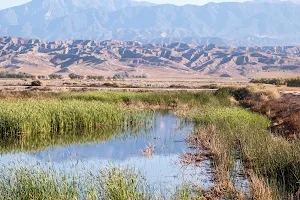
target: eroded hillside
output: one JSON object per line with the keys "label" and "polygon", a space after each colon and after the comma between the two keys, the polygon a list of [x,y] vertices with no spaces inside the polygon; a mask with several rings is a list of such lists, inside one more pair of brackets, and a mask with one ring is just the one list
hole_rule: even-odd
{"label": "eroded hillside", "polygon": [[36,74],[63,73],[68,73],[73,72],[85,75],[92,74],[96,74],[111,75],[117,72],[126,71],[133,73],[145,73],[151,76],[158,76],[165,73],[174,73],[174,76],[198,74],[204,76],[221,77],[244,78],[267,76],[275,76],[280,73],[283,76],[300,75],[300,46],[272,47],[247,47],[231,48],[212,45],[196,46],[183,43],[163,44],[159,45],[149,44],[144,44],[132,41],[126,42],[117,41],[113,40],[100,42],[88,40],[78,40],[47,42],[41,40],[25,39],[8,37],[0,37],[0,66],[1,70],[14,70]]}

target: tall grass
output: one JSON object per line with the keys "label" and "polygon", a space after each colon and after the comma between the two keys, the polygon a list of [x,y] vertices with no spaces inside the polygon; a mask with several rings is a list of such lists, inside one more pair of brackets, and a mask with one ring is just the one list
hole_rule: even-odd
{"label": "tall grass", "polygon": [[8,169],[2,169],[0,180],[0,199],[9,199],[13,200],[18,199],[30,199],[34,200],[43,199],[92,199],[114,199],[118,200],[139,199],[143,200],[150,199],[150,190],[142,175],[134,170],[128,169],[120,169],[112,166],[104,170],[100,170],[96,173],[87,173],[85,177],[81,177],[76,175],[60,174],[51,169],[45,169],[41,167],[31,166],[31,168],[27,167],[15,167]]}
{"label": "tall grass", "polygon": [[129,109],[123,109],[118,106],[94,101],[88,102],[73,100],[64,101],[58,100],[51,100],[47,101],[41,100],[18,100],[8,101],[2,100],[0,103],[0,124],[1,138],[17,137],[21,138],[35,135],[45,137],[45,140],[49,135],[62,134],[75,134],[81,131],[94,131],[100,129],[115,128],[115,129],[132,126],[144,120],[142,113]]}
{"label": "tall grass", "polygon": [[252,113],[241,108],[232,107],[232,108],[225,107],[221,108],[206,109],[206,112],[194,112],[193,117],[197,121],[204,127],[215,127],[208,137],[210,141],[217,141],[215,145],[216,149],[215,150],[219,157],[225,165],[223,167],[229,171],[232,169],[236,153],[238,153],[244,161],[245,166],[249,169],[253,169],[256,175],[266,177],[268,182],[277,184],[278,188],[284,191],[295,192],[298,190],[300,177],[300,170],[299,166],[300,158],[300,145],[299,141],[288,141],[283,138],[273,136],[269,130],[268,132],[269,120],[264,116]]}
{"label": "tall grass", "polygon": [[[259,183],[276,184],[277,190],[294,193],[299,189],[300,171],[300,141],[288,141],[283,138],[273,136],[269,130],[270,123],[267,118],[235,106],[231,106],[228,92],[222,90],[214,94],[210,92],[189,93],[185,92],[168,92],[164,93],[150,92],[143,93],[101,92],[45,94],[39,94],[38,100],[33,100],[37,94],[27,93],[25,99],[17,100],[21,95],[17,98],[12,98],[0,101],[0,126],[2,138],[32,136],[38,135],[42,138],[50,138],[56,134],[67,135],[76,133],[80,130],[84,129],[92,131],[106,127],[127,127],[141,122],[141,112],[136,109],[141,104],[148,106],[155,105],[159,108],[173,108],[179,114],[184,114],[198,122],[202,129],[206,127],[209,134],[206,135],[208,143],[213,141],[214,154],[218,154],[219,163],[224,168],[222,175],[227,176],[233,168],[237,154],[242,159],[247,169],[252,169],[256,177],[265,177],[266,180]],[[124,197],[133,199],[137,198],[142,199],[148,196],[143,192],[130,196],[131,192],[124,191],[117,194],[112,193],[121,188],[115,184],[125,185],[129,183],[122,178],[122,174],[108,173],[107,176],[99,175],[100,179],[106,183],[113,177],[117,179],[108,185],[101,183],[100,189],[89,193],[89,197],[97,197],[98,192],[105,190],[100,194],[109,199],[117,198],[121,199]],[[137,187],[137,182],[132,182],[136,187],[126,186],[129,191]],[[181,195],[186,196],[186,190],[182,190]],[[126,105],[133,105],[130,110]],[[267,188],[265,194],[269,196]],[[258,182],[258,178],[252,178]],[[29,177],[35,179],[34,175]],[[187,105],[186,107],[180,105]]]}
{"label": "tall grass", "polygon": [[229,100],[225,98],[219,98],[211,92],[163,92],[165,93],[157,92],[85,92],[87,93],[81,92],[77,93],[62,93],[59,97],[60,99],[69,100],[75,99],[78,100],[93,101],[97,101],[113,103],[125,103],[129,104],[142,103],[148,105],[173,106],[179,103],[184,104],[194,105],[221,104]]}
{"label": "tall grass", "polygon": [[61,199],[79,199],[94,200],[98,199],[109,200],[147,200],[172,199],[176,200],[201,199],[202,194],[189,184],[184,184],[176,190],[174,194],[170,193],[162,193],[153,189],[152,186],[147,184],[147,181],[143,175],[138,171],[126,167],[124,168],[119,168],[109,165],[105,169],[94,172],[87,171],[83,177],[75,174],[71,174],[59,173],[51,168],[43,168],[39,166],[17,167],[14,166],[10,168],[0,168],[1,175],[0,178],[0,199],[7,200],[24,199],[37,200],[48,199],[52,200]]}
{"label": "tall grass", "polygon": [[70,100],[93,101],[102,102],[106,102],[112,104],[117,104],[124,103],[129,104],[142,103],[146,105],[173,106],[177,104],[175,103],[194,105],[229,105],[228,93],[224,96],[207,91],[197,92],[135,92],[116,92],[110,91],[108,92],[104,91],[96,92],[68,92],[54,93],[34,92],[25,91],[21,92],[0,92],[0,99],[7,100]]}
{"label": "tall grass", "polygon": [[127,127],[134,128],[138,124],[146,122],[145,112],[141,112],[139,108],[146,109],[153,106],[157,109],[175,108],[181,105],[188,105],[191,107],[198,105],[211,105],[215,106],[228,103],[227,98],[220,95],[215,95],[210,92],[191,93],[185,92],[169,92],[165,93],[149,92],[143,93],[125,92],[106,92],[50,93],[28,92],[20,92],[10,93],[0,93],[0,125],[1,151],[19,150],[32,151],[44,148],[50,145],[67,144],[78,142],[91,142],[94,138],[97,141],[109,138]]}

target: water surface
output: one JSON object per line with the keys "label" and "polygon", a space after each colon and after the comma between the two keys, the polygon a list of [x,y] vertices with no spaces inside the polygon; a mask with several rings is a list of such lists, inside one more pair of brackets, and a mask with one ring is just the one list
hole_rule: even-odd
{"label": "water surface", "polygon": [[[150,128],[142,129],[136,134],[132,134],[128,131],[107,140],[95,143],[66,145],[49,147],[41,151],[30,153],[15,153],[5,154],[0,156],[0,161],[4,166],[11,165],[11,163],[17,163],[21,165],[30,165],[53,166],[57,171],[78,174],[88,171],[95,172],[112,164],[121,167],[127,167],[134,168],[141,171],[145,176],[149,184],[158,190],[168,191],[172,191],[178,186],[180,187],[183,183],[190,182],[201,186],[207,189],[212,186],[212,174],[209,160],[205,160],[197,167],[192,165],[188,166],[183,166],[180,162],[179,156],[186,152],[191,152],[195,150],[189,148],[184,141],[185,137],[194,130],[194,123],[187,121],[183,121],[179,118],[171,114],[156,114],[151,122]],[[155,146],[155,151],[152,156],[146,157],[142,155],[142,151],[150,144]]]}

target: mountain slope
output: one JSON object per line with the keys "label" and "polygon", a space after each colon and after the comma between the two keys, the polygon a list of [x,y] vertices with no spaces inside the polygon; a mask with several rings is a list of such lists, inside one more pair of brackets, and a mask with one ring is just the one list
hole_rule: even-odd
{"label": "mountain slope", "polygon": [[213,42],[223,45],[236,46],[271,45],[293,45],[300,44],[300,5],[289,2],[256,2],[234,3],[210,3],[203,6],[185,5],[187,6],[161,5],[153,5],[145,3],[140,3],[128,0],[89,0],[85,1],[73,0],[34,0],[31,2],[21,6],[0,11],[0,35],[36,38],[48,40],[87,39],[98,40],[116,39],[121,40],[136,40],[147,43],[152,42],[162,43],[167,41],[171,43],[175,41],[202,44]]}
{"label": "mountain slope", "polygon": [[181,76],[197,74],[202,76],[217,77],[248,78],[262,76],[300,75],[300,46],[272,47],[250,47],[230,48],[213,45],[196,46],[183,43],[161,44],[162,45],[145,44],[138,42],[124,42],[113,40],[105,41],[101,42],[89,40],[75,40],[48,42],[40,40],[36,40],[6,37],[0,37],[0,70],[11,70],[31,73],[35,74],[48,75],[51,73],[70,73],[72,72],[85,75],[92,75],[96,74],[110,76],[121,71],[126,71],[130,73],[141,75],[145,73],[151,76]]}

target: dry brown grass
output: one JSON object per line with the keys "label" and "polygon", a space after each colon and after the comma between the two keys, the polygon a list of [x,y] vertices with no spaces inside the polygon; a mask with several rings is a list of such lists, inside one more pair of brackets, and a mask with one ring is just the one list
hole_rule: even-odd
{"label": "dry brown grass", "polygon": [[207,155],[205,153],[199,152],[200,153],[196,152],[187,152],[183,154],[180,158],[181,163],[184,165],[189,165],[193,164],[194,165],[198,165],[203,161],[208,159]]}
{"label": "dry brown grass", "polygon": [[271,189],[270,189],[265,181],[261,178],[260,178],[253,173],[250,173],[251,187],[252,199],[255,200],[272,200],[272,193]]}
{"label": "dry brown grass", "polygon": [[[240,199],[238,200],[248,199],[244,192],[236,190],[232,182],[229,177],[229,167],[231,156],[227,154],[229,148],[225,144],[220,142],[214,126],[210,126],[204,131],[200,131],[196,134],[189,137],[187,141],[194,146],[200,146],[204,148],[211,153],[211,157],[213,160],[213,166],[215,170],[215,185],[211,190],[207,191],[203,191],[203,197],[210,197],[207,199]],[[247,165],[248,175],[250,180],[251,198],[255,200],[270,200],[273,198],[271,189],[268,185],[263,178],[259,177],[255,174],[251,168],[251,165]]]}
{"label": "dry brown grass", "polygon": [[284,95],[284,96],[278,99],[273,99],[256,104],[252,106],[252,110],[266,115],[273,120],[273,128],[280,131],[282,134],[290,139],[299,138],[300,136],[300,98],[299,96],[291,95]]}
{"label": "dry brown grass", "polygon": [[199,130],[197,134],[191,135],[187,138],[187,141],[190,145],[203,148],[209,152],[209,156],[213,162],[213,167],[215,171],[215,185],[208,191],[203,191],[204,199],[237,199],[241,200],[246,199],[246,195],[242,192],[235,189],[228,173],[229,171],[228,161],[230,160],[230,155],[227,154],[227,148],[225,144],[220,142],[216,133],[216,130],[214,126],[210,126],[205,130]]}
{"label": "dry brown grass", "polygon": [[143,156],[147,157],[148,158],[152,156],[153,156],[153,155],[155,152],[155,145],[153,144],[149,144],[148,146],[147,144],[144,150],[141,150]]}
{"label": "dry brown grass", "polygon": [[280,94],[276,86],[264,85],[250,85],[252,86],[248,86],[247,88],[252,94],[256,94],[260,96],[264,96],[269,98],[274,99],[280,98]]}

